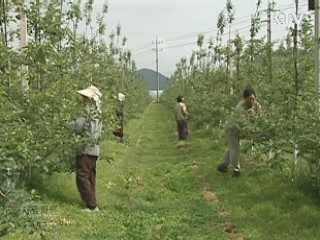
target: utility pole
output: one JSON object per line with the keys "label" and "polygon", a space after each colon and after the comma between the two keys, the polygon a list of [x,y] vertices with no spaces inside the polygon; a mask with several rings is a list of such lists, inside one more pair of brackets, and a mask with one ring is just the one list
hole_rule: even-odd
{"label": "utility pole", "polygon": [[229,87],[230,95],[233,96],[236,89],[235,88],[235,82],[233,78],[232,77],[233,68],[231,60],[230,53],[232,52],[233,44],[231,40],[230,34],[230,30],[229,32],[228,48],[227,65],[227,75]]}
{"label": "utility pole", "polygon": [[6,4],[5,0],[2,0],[2,16],[3,14],[1,21],[3,22],[4,30],[4,42],[6,47],[8,47],[8,43],[7,28],[7,17],[6,8]]}
{"label": "utility pole", "polygon": [[[7,15],[7,11],[6,7],[7,3],[5,0],[1,0],[1,5],[2,7],[0,16],[1,20],[1,31],[2,39],[1,37],[2,42],[7,49],[8,47],[8,37],[7,24],[8,20]],[[11,83],[11,81],[10,74],[5,74],[7,75],[7,79],[8,93],[10,93]],[[8,69],[4,68],[4,70],[6,73],[11,71],[11,61],[10,56],[7,61],[8,65]]]}
{"label": "utility pole", "polygon": [[267,32],[268,50],[268,73],[269,83],[273,82],[272,81],[272,19],[271,14],[273,10],[273,5],[272,0],[268,0],[267,20]]}
{"label": "utility pole", "polygon": [[[295,77],[294,75],[295,81],[296,94],[298,97],[299,92],[300,84],[299,86],[298,69],[298,24],[295,20],[294,25],[293,35],[294,47],[293,51],[294,65],[294,69]],[[299,0],[295,0],[295,13],[298,18],[299,10]]]}
{"label": "utility pole", "polygon": [[319,89],[320,85],[319,83],[320,77],[320,69],[319,65],[320,61],[320,0],[316,0],[314,1],[315,7],[314,5],[315,15],[315,82],[316,86],[317,100],[320,101],[320,93]]}
{"label": "utility pole", "polygon": [[159,48],[159,44],[160,44],[162,43],[158,41],[158,36],[156,36],[155,49],[153,49],[156,53],[156,63],[157,79],[157,103],[159,103],[159,92],[160,86],[159,71],[159,53],[160,49]]}
{"label": "utility pole", "polygon": [[[20,26],[21,40],[20,39],[21,49],[22,49],[28,45],[28,41],[27,22],[26,8],[27,8],[26,0],[22,0],[21,18],[20,22]],[[29,84],[27,79],[28,67],[28,66],[23,64],[21,67],[21,74],[22,88],[22,92],[25,93],[29,90]]]}

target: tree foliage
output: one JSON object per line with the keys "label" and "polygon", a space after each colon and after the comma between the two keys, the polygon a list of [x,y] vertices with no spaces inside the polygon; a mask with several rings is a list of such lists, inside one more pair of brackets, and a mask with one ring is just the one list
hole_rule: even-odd
{"label": "tree foliage", "polygon": [[[205,66],[192,61],[194,55],[187,59],[182,59],[172,77],[172,83],[163,96],[163,100],[172,106],[177,94],[185,96],[186,101],[192,115],[191,119],[195,124],[211,128],[223,127],[230,113],[242,96],[242,92],[246,86],[252,86],[256,91],[263,108],[263,114],[250,129],[246,129],[249,133],[251,141],[255,142],[255,149],[260,159],[265,160],[270,167],[279,167],[287,175],[294,178],[295,169],[299,166],[299,161],[308,161],[310,168],[309,177],[315,180],[315,186],[320,190],[319,159],[319,147],[320,137],[318,127],[320,123],[319,118],[319,104],[314,86],[314,60],[313,25],[310,17],[305,18],[302,24],[298,26],[297,47],[296,55],[293,43],[294,35],[289,31],[287,37],[278,42],[269,43],[263,38],[258,37],[261,32],[261,19],[259,13],[260,1],[257,2],[257,10],[252,19],[249,40],[238,34],[231,41],[230,52],[222,50],[228,48],[229,44],[222,41],[221,35],[224,31],[229,15],[222,12],[218,18],[218,32],[215,44],[211,41],[207,44],[202,44],[202,50],[206,56],[210,56],[209,64]],[[294,150],[299,151],[301,160],[292,157]],[[270,61],[272,61],[272,75],[271,83],[269,71]],[[271,60],[268,51],[273,51]],[[229,91],[231,82],[234,91]],[[226,71],[228,66],[231,66],[229,71]],[[294,68],[297,61],[297,70]]]}
{"label": "tree foliage", "polygon": [[[56,172],[68,172],[73,171],[75,150],[83,143],[83,139],[77,136],[67,127],[67,123],[79,115],[81,108],[81,98],[76,94],[76,90],[86,87],[91,84],[98,86],[103,93],[103,104],[104,138],[111,138],[117,101],[114,97],[119,91],[126,95],[125,115],[127,119],[137,118],[149,101],[149,97],[146,85],[135,76],[135,65],[130,52],[125,45],[127,40],[121,33],[121,25],[117,26],[116,33],[118,39],[123,38],[122,43],[109,40],[110,44],[104,41],[106,27],[104,17],[109,7],[105,2],[95,24],[93,16],[94,1],[89,0],[81,5],[81,1],[58,1],[36,0],[24,8],[20,1],[1,1],[0,64],[0,102],[2,113],[0,117],[2,125],[0,139],[1,150],[0,157],[0,215],[5,217],[0,219],[0,236],[6,234],[20,226],[23,221],[35,219],[24,218],[25,214],[21,205],[28,195],[30,201],[33,197],[29,194],[28,185],[32,179],[34,173],[49,174]],[[19,21],[25,13],[29,22],[28,30],[29,44],[23,50],[17,44],[21,38]],[[26,79],[29,83],[29,92],[22,93],[21,79]],[[21,70],[21,65],[28,66],[28,71],[25,76]],[[90,27],[91,35],[87,34]],[[13,205],[15,210],[10,210]]]}

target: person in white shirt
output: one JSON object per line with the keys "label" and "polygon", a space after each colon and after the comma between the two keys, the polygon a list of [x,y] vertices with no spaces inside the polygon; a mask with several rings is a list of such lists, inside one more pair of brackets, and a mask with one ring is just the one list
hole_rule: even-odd
{"label": "person in white shirt", "polygon": [[179,142],[177,146],[179,147],[184,145],[186,143],[183,141],[187,140],[188,136],[188,131],[187,116],[189,116],[189,114],[186,108],[186,104],[185,104],[183,96],[178,96],[177,98],[177,102],[175,106],[175,115],[177,123],[178,138]]}

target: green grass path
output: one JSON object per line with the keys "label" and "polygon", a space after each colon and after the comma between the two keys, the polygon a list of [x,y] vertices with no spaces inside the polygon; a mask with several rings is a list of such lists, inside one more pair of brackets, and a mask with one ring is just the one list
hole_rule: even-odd
{"label": "green grass path", "polygon": [[[97,167],[98,190],[97,197],[102,211],[98,213],[81,212],[82,205],[76,188],[74,174],[57,174],[42,181],[37,190],[44,196],[45,203],[52,211],[50,224],[56,225],[51,239],[79,240],[83,239],[134,240],[218,240],[230,239],[234,240],[247,239],[320,239],[320,218],[319,201],[304,184],[293,184],[285,181],[274,172],[263,166],[254,166],[244,162],[244,174],[239,178],[232,178],[230,174],[220,174],[214,169],[222,158],[225,147],[224,140],[219,131],[199,130],[191,128],[190,141],[185,149],[176,149],[175,123],[171,112],[163,104],[151,104],[140,119],[131,122],[125,130],[129,140],[129,146],[109,141],[105,142],[105,152],[116,159],[109,165],[103,156]],[[16,233],[11,239],[37,239]]]}
{"label": "green grass path", "polygon": [[[222,228],[216,228],[225,220],[217,215],[217,208],[205,200],[201,189],[186,150],[180,150],[176,148],[175,122],[171,113],[162,104],[151,104],[146,110],[141,119],[131,122],[126,130],[127,135],[129,135],[129,146],[109,141],[105,143],[105,152],[114,157],[114,161],[110,164],[102,158],[98,163],[97,170],[97,198],[102,211],[98,213],[89,213],[80,211],[82,207],[79,195],[76,189],[74,174],[58,174],[45,180],[39,188],[40,193],[44,194],[47,205],[54,209],[53,222],[57,229],[53,234],[53,239],[77,240],[84,239],[137,240],[155,240],[159,239],[174,240],[194,240],[227,239]],[[28,239],[25,235],[20,239]],[[13,239],[19,239],[18,235]]]}

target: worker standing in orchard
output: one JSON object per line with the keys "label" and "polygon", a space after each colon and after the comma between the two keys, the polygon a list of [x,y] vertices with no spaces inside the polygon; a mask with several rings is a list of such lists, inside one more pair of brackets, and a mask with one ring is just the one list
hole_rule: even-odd
{"label": "worker standing in orchard", "polygon": [[84,138],[85,142],[82,149],[77,153],[76,160],[76,182],[79,193],[87,208],[84,210],[91,212],[97,212],[99,209],[96,198],[96,163],[101,153],[99,142],[101,138],[102,131],[101,100],[102,94],[96,86],[91,85],[91,86],[85,89],[76,92],[82,96],[83,96],[84,108],[83,114],[69,125],[79,134]]}
{"label": "worker standing in orchard", "polygon": [[225,134],[227,143],[227,150],[224,156],[223,162],[219,165],[217,170],[220,172],[227,172],[230,165],[232,166],[233,170],[233,176],[240,176],[240,139],[246,138],[246,131],[245,127],[249,124],[253,124],[255,115],[261,111],[261,106],[257,100],[255,91],[251,88],[246,88],[243,93],[243,99],[238,103],[233,112],[229,118],[226,124],[225,130]]}
{"label": "worker standing in orchard", "polygon": [[178,96],[177,98],[177,102],[175,106],[175,114],[177,125],[178,137],[179,143],[178,141],[177,147],[181,147],[185,145],[185,140],[187,140],[188,136],[188,130],[187,117],[189,116],[183,96]]}

